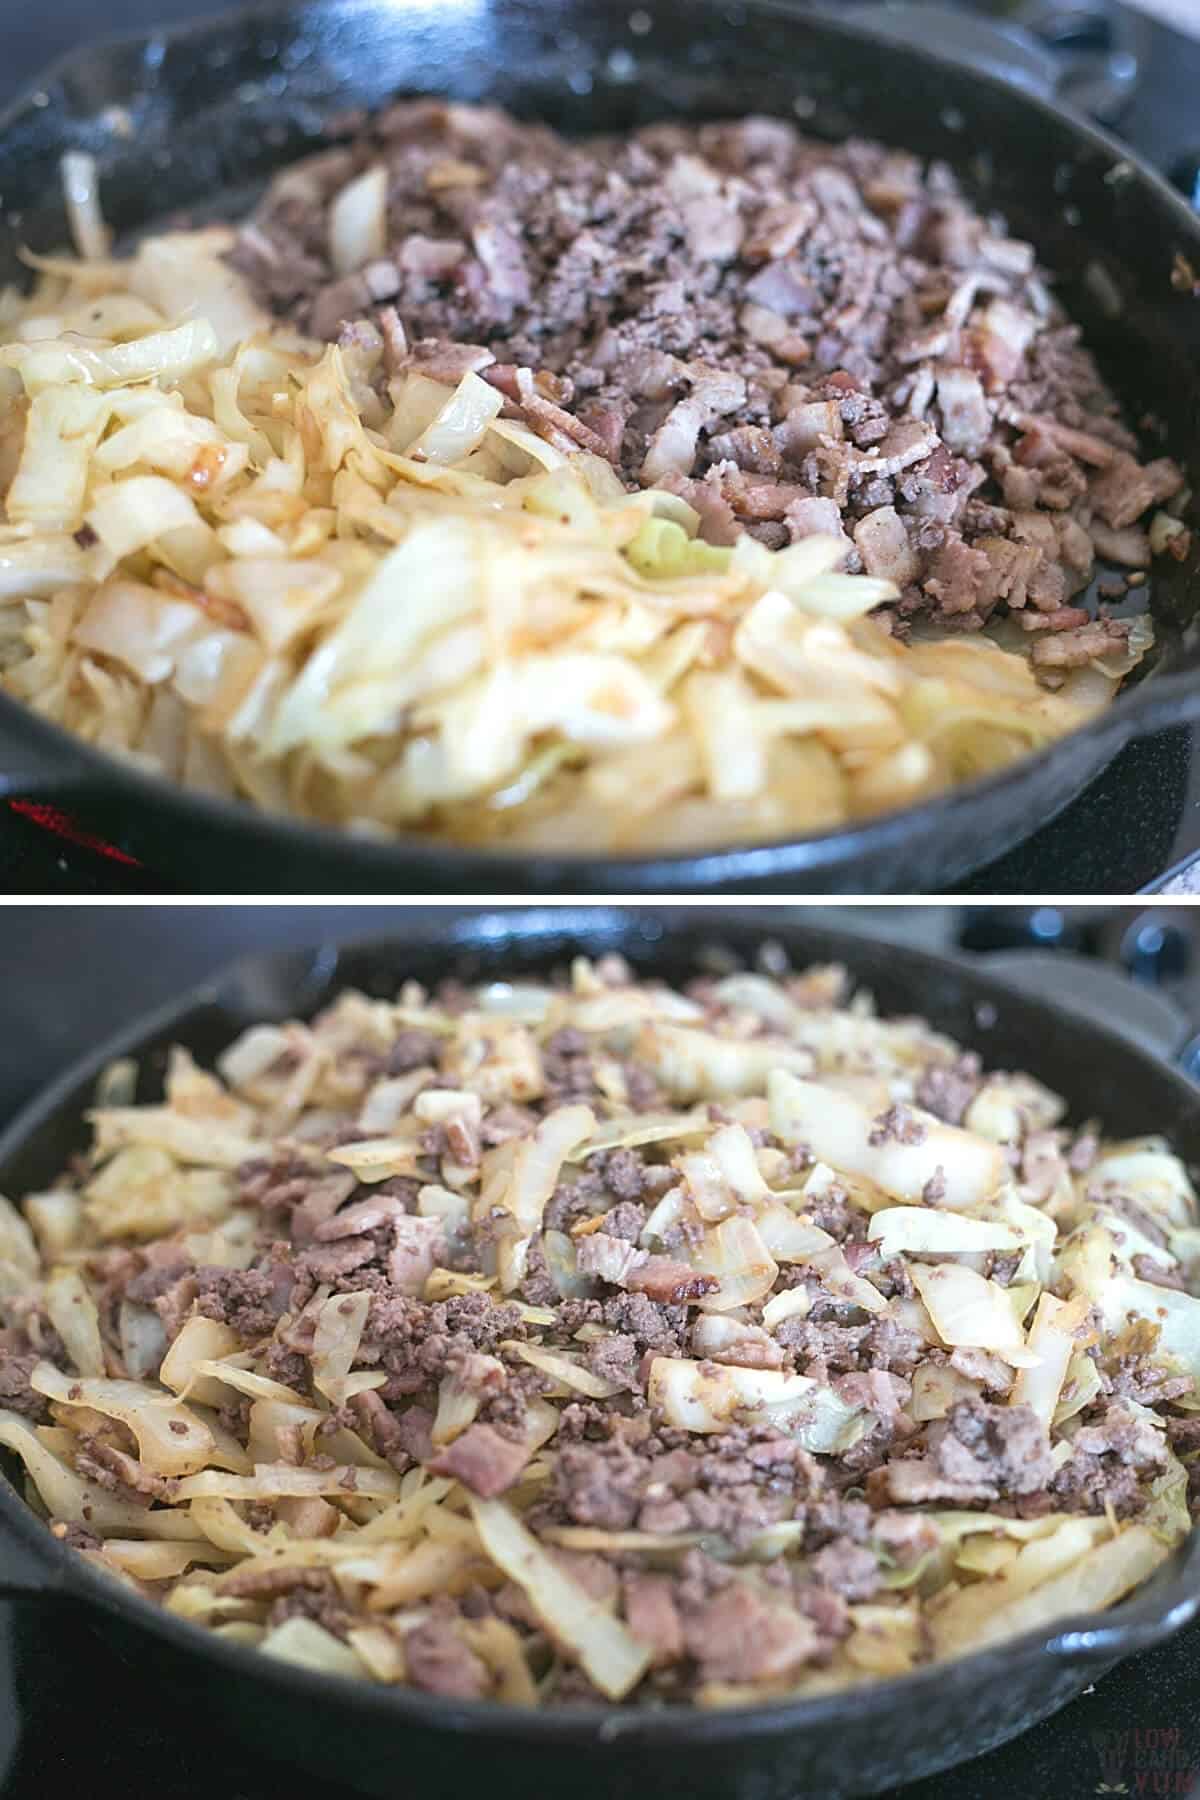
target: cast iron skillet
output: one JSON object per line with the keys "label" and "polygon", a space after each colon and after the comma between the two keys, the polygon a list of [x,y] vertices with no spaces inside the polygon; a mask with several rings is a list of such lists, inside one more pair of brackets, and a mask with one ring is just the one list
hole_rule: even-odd
{"label": "cast iron skillet", "polygon": [[[372,1794],[392,1796],[401,1787],[440,1800],[482,1787],[499,1800],[570,1791],[582,1800],[641,1792],[688,1800],[762,1800],[874,1793],[983,1752],[1059,1708],[1117,1659],[1165,1640],[1200,1612],[1200,1533],[1124,1604],[1108,1614],[1077,1617],[966,1659],[858,1692],[732,1714],[622,1711],[579,1706],[546,1714],[444,1700],[316,1676],[220,1641],[142,1601],[58,1544],[8,1485],[0,1480],[0,1591],[26,1605],[66,1610],[65,1627],[87,1626],[130,1664],[129,1706],[152,1706],[159,1681],[188,1698],[200,1731],[209,1720],[279,1757]],[[380,997],[394,994],[401,980],[544,973],[580,952],[622,951],[640,970],[684,980],[714,942],[748,961],[767,935],[784,945],[795,964],[838,959],[875,992],[883,1012],[917,1012],[980,1051],[991,1066],[1027,1069],[1060,1089],[1078,1119],[1098,1114],[1119,1135],[1162,1129],[1186,1158],[1200,1159],[1200,1095],[1188,1081],[1142,1047],[984,977],[967,964],[775,917],[732,914],[711,922],[693,911],[553,908],[482,913],[417,922],[385,942],[250,959],[125,1032],[65,1075],[0,1138],[0,1191],[18,1195],[52,1180],[87,1137],[80,1123],[98,1072],[116,1054],[139,1058],[141,1099],[156,1095],[168,1045],[181,1041],[204,1063],[250,1022],[310,1014],[347,984]]]}
{"label": "cast iron skillet", "polygon": [[[377,104],[400,89],[490,99],[574,131],[624,127],[662,117],[779,112],[828,137],[863,132],[954,163],[973,190],[1035,241],[1136,417],[1154,412],[1176,457],[1200,456],[1200,298],[1171,284],[1185,279],[1181,257],[1200,272],[1200,222],[1154,173],[1039,87],[1036,72],[1003,40],[954,42],[964,22],[919,16],[906,28],[924,47],[899,44],[896,9],[854,8],[854,22],[799,12],[781,0],[608,0],[304,0],[72,55],[0,123],[0,277],[17,273],[16,246],[52,247],[64,238],[56,164],[64,148],[85,148],[100,156],[106,211],[126,231],[180,206],[210,209],[312,144],[325,117],[352,104]],[[618,858],[487,852],[434,845],[415,836],[377,844],[188,793],[90,749],[0,697],[0,792],[48,795],[84,806],[89,821],[161,872],[202,890],[663,892],[708,889],[901,892],[940,890],[1012,846],[1074,798],[1129,740],[1200,714],[1200,547],[1185,566],[1173,564],[1158,579],[1154,602],[1163,641],[1154,668],[1100,721],[1014,769],[904,812],[793,842],[698,853]]]}

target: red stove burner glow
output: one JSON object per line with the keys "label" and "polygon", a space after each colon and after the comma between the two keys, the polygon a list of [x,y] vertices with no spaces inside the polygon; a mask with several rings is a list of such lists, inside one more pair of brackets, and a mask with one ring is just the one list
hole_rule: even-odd
{"label": "red stove burner glow", "polygon": [[9,801],[10,810],[26,818],[42,829],[74,845],[93,851],[121,864],[132,867],[143,867],[138,860],[102,839],[78,827],[70,817],[52,806],[30,801]]}

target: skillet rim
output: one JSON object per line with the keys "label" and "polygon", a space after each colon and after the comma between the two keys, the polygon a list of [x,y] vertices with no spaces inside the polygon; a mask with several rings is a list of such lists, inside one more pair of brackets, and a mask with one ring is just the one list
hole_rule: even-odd
{"label": "skillet rim", "polygon": [[[283,1693],[328,1703],[331,1698],[378,1719],[421,1723],[432,1729],[463,1729],[500,1738],[646,1746],[763,1738],[857,1721],[868,1704],[881,1713],[954,1682],[1002,1681],[1007,1668],[1043,1655],[1080,1672],[1119,1660],[1172,1637],[1200,1614],[1200,1525],[1152,1575],[1108,1612],[1078,1613],[990,1646],[896,1677],[820,1695],[732,1708],[644,1708],[582,1704],[550,1709],[506,1706],[494,1701],[457,1701],[355,1677],[337,1678],[266,1656],[258,1648],[230,1643],[129,1590],[54,1538],[6,1476],[0,1476],[0,1548],[8,1532],[48,1575],[43,1586],[0,1574],[0,1595],[27,1603],[72,1603],[119,1616],[186,1653],[204,1654],[229,1675],[264,1680]],[[652,928],[637,966],[652,969],[658,943],[671,936],[691,960],[720,932],[762,933],[806,958],[818,953],[844,962],[854,977],[856,951],[881,944],[933,992],[933,976],[969,984],[972,999],[1061,1023],[1071,1010],[1015,989],[963,956],[950,956],[805,919],[773,917],[765,926],[761,908],[723,908],[711,927],[700,909],[685,907],[544,906],[479,908],[421,919],[387,934],[327,935],[306,948],[253,953],[232,959],[173,999],[139,1016],[73,1062],[19,1110],[0,1135],[0,1181],[8,1161],[115,1057],[139,1052],[207,1007],[233,1003],[238,987],[264,968],[280,969],[335,953],[318,992],[297,1004],[303,1016],[346,985],[339,973],[343,958],[376,954],[393,957],[407,946],[450,961],[502,935],[539,948],[538,963],[553,961],[556,941]],[[1110,1028],[1077,1019],[1085,1047],[1139,1060],[1200,1118],[1200,1089],[1179,1070]]]}
{"label": "skillet rim", "polygon": [[[822,875],[856,852],[882,862],[916,830],[946,836],[956,811],[988,806],[992,799],[1088,745],[1090,768],[1081,780],[1064,778],[1062,791],[1029,829],[1045,826],[1131,741],[1186,722],[1189,710],[1200,707],[1195,671],[1186,664],[1124,689],[1106,710],[1045,749],[911,805],[855,820],[829,831],[657,853],[614,854],[466,845],[411,831],[375,839],[295,815],[265,810],[240,797],[215,796],[130,765],[115,754],[97,749],[8,694],[0,693],[0,746],[10,730],[17,771],[9,793],[70,795],[79,791],[134,807],[141,796],[183,830],[195,816],[224,836],[231,857],[259,826],[274,834],[279,849],[297,858],[345,863],[348,876],[416,875],[437,870],[463,884],[471,877],[493,881],[552,871],[557,879],[543,886],[618,890],[622,876],[642,891],[653,891],[656,876],[669,888]],[[899,44],[877,37],[866,18],[842,18],[821,6],[799,14],[789,0],[737,0],[743,20],[757,13],[789,25],[914,58],[931,70],[967,76],[1074,133],[1078,146],[1126,165],[1200,257],[1200,218],[1151,164],[1068,102],[1040,93],[959,56],[921,44]],[[34,98],[102,54],[199,41],[243,21],[263,24],[309,12],[378,13],[378,0],[257,0],[253,5],[160,29],[110,33],[54,59],[0,114],[0,140],[37,108]],[[20,768],[21,750],[27,750],[32,767]]]}

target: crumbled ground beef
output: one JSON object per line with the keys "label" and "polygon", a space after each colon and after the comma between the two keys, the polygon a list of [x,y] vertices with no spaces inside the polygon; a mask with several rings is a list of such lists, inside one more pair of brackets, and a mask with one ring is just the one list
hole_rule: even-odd
{"label": "crumbled ground beef", "polygon": [[400,1033],[387,1053],[384,1066],[387,1074],[393,1076],[406,1073],[423,1066],[429,1066],[436,1070],[440,1066],[441,1040],[432,1033],[419,1030],[407,1030]]}
{"label": "crumbled ground beef", "polygon": [[548,1100],[555,1104],[566,1104],[576,1100],[587,1100],[594,1091],[594,1075],[589,1042],[584,1034],[572,1028],[564,1028],[547,1039],[542,1051],[542,1062]]}
{"label": "crumbled ground beef", "polygon": [[1144,1509],[1146,1496],[1139,1478],[1159,1471],[1166,1466],[1166,1443],[1162,1432],[1119,1402],[1107,1406],[1101,1416],[1080,1428],[1073,1441],[1073,1455],[1056,1474],[1051,1485],[1056,1496],[1073,1509],[1096,1513],[1110,1511],[1119,1518]]}
{"label": "crumbled ground beef", "polygon": [[680,1433],[650,1432],[633,1442],[629,1435],[613,1435],[605,1441],[564,1444],[556,1463],[555,1497],[564,1517],[577,1524],[617,1531],[633,1528],[670,1534],[696,1530],[718,1533],[736,1544],[745,1544],[767,1525],[792,1517],[821,1483],[814,1461],[786,1433],[760,1426],[736,1427],[697,1442]]}
{"label": "crumbled ground beef", "polygon": [[621,1334],[604,1336],[590,1346],[588,1352],[588,1365],[594,1374],[629,1390],[639,1389],[643,1384],[641,1376],[642,1353],[635,1337]]}
{"label": "crumbled ground beef", "polygon": [[304,1571],[305,1580],[271,1603],[267,1615],[267,1626],[274,1627],[293,1618],[309,1619],[336,1637],[344,1640],[351,1620],[332,1575],[324,1571]]}
{"label": "crumbled ground beef", "polygon": [[919,1106],[950,1124],[960,1125],[969,1106],[982,1083],[982,1065],[977,1053],[966,1052],[950,1065],[932,1064],[923,1071],[916,1089],[916,1101]]}
{"label": "crumbled ground beef", "polygon": [[639,1200],[644,1192],[646,1175],[644,1158],[635,1150],[623,1148],[609,1152],[601,1158],[594,1159],[599,1163],[605,1185],[619,1201],[631,1203]]}
{"label": "crumbled ground beef", "polygon": [[492,1682],[486,1664],[471,1649],[457,1630],[452,1617],[434,1616],[406,1633],[403,1639],[407,1680],[423,1691],[451,1698],[476,1699],[487,1693]]}
{"label": "crumbled ground beef", "polygon": [[[503,394],[507,411],[554,444],[608,458],[630,486],[660,484],[691,502],[710,541],[727,544],[744,528],[777,545],[821,529],[842,538],[849,567],[896,580],[898,622],[929,613],[948,629],[974,629],[1006,607],[1039,633],[1034,660],[1054,669],[1090,658],[1128,630],[1069,603],[1092,574],[1092,533],[1118,532],[1182,488],[1181,472],[1165,458],[1143,467],[1094,364],[1047,293],[1031,249],[970,208],[947,168],[860,139],[829,147],[776,120],[652,125],[629,135],[574,143],[496,112],[421,100],[401,102],[362,126],[353,144],[284,174],[243,232],[232,258],[270,307],[333,340],[345,322],[373,314],[383,322],[392,364],[453,383],[474,369]],[[360,271],[338,276],[329,265],[329,206],[351,178],[381,160],[388,170],[387,252]],[[556,1050],[555,1091],[588,1092],[585,1058]]]}
{"label": "crumbled ground beef", "polygon": [[0,1407],[19,1413],[35,1423],[44,1423],[50,1418],[46,1399],[31,1388],[29,1378],[35,1365],[40,1359],[37,1353],[0,1350]]}
{"label": "crumbled ground beef", "polygon": [[974,1399],[956,1402],[946,1419],[937,1421],[927,1431],[925,1457],[888,1462],[869,1491],[898,1504],[941,1500],[966,1503],[1030,1494],[1047,1488],[1056,1475],[1046,1428],[1030,1407],[1025,1405],[993,1405]]}
{"label": "crumbled ground beef", "polygon": [[286,1263],[277,1263],[261,1270],[200,1269],[196,1273],[198,1292],[196,1308],[202,1315],[225,1324],[247,1340],[269,1336],[288,1307],[293,1287],[293,1272]]}
{"label": "crumbled ground beef", "polygon": [[892,1142],[904,1145],[916,1145],[925,1141],[927,1131],[925,1125],[906,1108],[900,1105],[893,1105],[873,1121],[868,1140],[874,1148]]}

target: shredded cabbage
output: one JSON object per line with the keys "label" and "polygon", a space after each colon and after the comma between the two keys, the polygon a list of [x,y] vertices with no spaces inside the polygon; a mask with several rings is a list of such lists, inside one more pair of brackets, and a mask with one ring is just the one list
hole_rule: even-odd
{"label": "shredded cabbage", "polygon": [[[91,157],[64,159],[64,192],[82,261],[42,258],[32,296],[5,295],[0,371],[13,393],[0,441],[5,490],[0,542],[0,677],[6,690],[86,739],[185,783],[344,827],[555,849],[619,852],[812,831],[911,800],[1049,743],[1093,715],[1152,641],[1150,626],[1054,692],[1038,685],[1025,656],[987,641],[900,644],[870,613],[897,593],[889,582],[838,572],[844,545],[819,534],[774,552],[745,535],[730,549],[703,542],[695,510],[665,491],[628,495],[610,465],[590,452],[565,452],[504,411],[501,389],[469,371],[453,386],[404,369],[385,381],[380,338],[324,348],[267,319],[226,257],[234,236],[224,227],[153,235],[128,260],[110,261]],[[387,169],[378,162],[338,189],[327,211],[333,269],[349,277],[386,253]]]}

